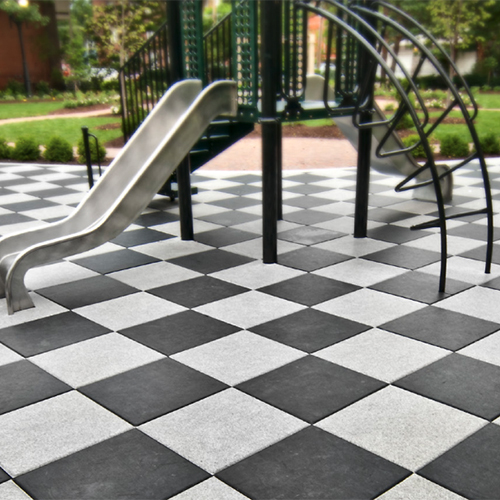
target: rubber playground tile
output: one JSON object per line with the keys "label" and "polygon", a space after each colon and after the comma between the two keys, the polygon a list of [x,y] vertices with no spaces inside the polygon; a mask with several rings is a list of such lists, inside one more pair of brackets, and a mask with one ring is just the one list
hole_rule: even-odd
{"label": "rubber playground tile", "polygon": [[[449,229],[448,234],[455,236],[470,238],[485,241],[487,240],[487,226],[472,223],[468,223]],[[498,234],[494,234],[494,241],[499,239],[500,237]]]}
{"label": "rubber playground tile", "polygon": [[[389,224],[410,218],[415,216],[415,214],[410,212],[406,212],[398,210],[387,208],[374,208],[369,210],[369,219],[372,220]],[[370,197],[370,205],[372,205],[372,197]]]}
{"label": "rubber playground tile", "polygon": [[[218,190],[223,193],[232,194],[236,196],[243,196],[257,193],[261,193],[262,189],[258,186],[246,184],[239,185],[233,186]],[[254,182],[258,179],[252,175],[248,180],[251,182]],[[234,178],[231,179],[234,180]]]}
{"label": "rubber playground tile", "polygon": [[454,351],[462,348],[485,337],[498,330],[499,326],[495,323],[456,312],[429,306],[420,310],[403,316],[380,326],[383,329]]}
{"label": "rubber playground tile", "polygon": [[246,213],[246,212],[231,210],[225,211],[209,215],[204,215],[197,217],[197,219],[215,224],[218,224],[222,226],[233,226],[250,222],[260,219],[258,215]]}
{"label": "rubber playground tile", "polygon": [[306,247],[279,255],[278,260],[280,264],[305,271],[312,271],[351,259],[352,257],[338,253],[313,247]]}
{"label": "rubber playground tile", "polygon": [[0,484],[5,482],[9,480],[10,480],[10,476],[1,469],[0,470]]}
{"label": "rubber playground tile", "polygon": [[27,222],[31,222],[36,220],[32,218],[18,213],[13,213],[11,214],[6,214],[0,215],[0,226],[3,226],[13,224],[19,224]]}
{"label": "rubber playground tile", "polygon": [[368,499],[376,497],[408,476],[411,472],[399,466],[315,427],[309,427],[253,455],[218,473],[217,477],[250,498],[262,500],[272,498],[300,499],[305,498],[327,498],[331,500],[360,499]]}
{"label": "rubber playground tile", "polygon": [[148,290],[149,293],[189,308],[193,308],[215,301],[234,296],[248,291],[248,289],[234,284],[207,276],[203,276],[161,287]]}
{"label": "rubber playground tile", "polygon": [[395,385],[486,419],[491,421],[500,415],[500,401],[490,395],[500,393],[500,367],[458,354],[452,354],[425,367],[397,381]]}
{"label": "rubber playground tile", "polygon": [[64,313],[9,327],[0,330],[0,342],[1,342],[26,357],[28,357],[93,338],[110,332],[109,329],[72,312],[64,312]]}
{"label": "rubber playground tile", "polygon": [[312,306],[343,295],[356,291],[359,287],[351,284],[310,274],[305,274],[300,276],[268,286],[259,289],[259,291],[308,306]]}
{"label": "rubber playground tile", "polygon": [[340,217],[340,215],[336,215],[325,212],[318,211],[312,210],[298,210],[290,213],[283,214],[283,220],[294,223],[308,225],[312,225],[332,220]]}
{"label": "rubber playground tile", "polygon": [[73,260],[73,262],[87,268],[100,273],[105,274],[118,271],[159,261],[157,258],[149,256],[145,254],[126,249],[91,256]]}
{"label": "rubber playground tile", "polygon": [[286,176],[286,180],[292,181],[305,184],[309,184],[322,181],[326,181],[331,180],[331,177],[329,176],[318,174],[315,172],[301,172],[301,173],[289,175]]}
{"label": "rubber playground tile", "polygon": [[369,288],[429,304],[433,304],[450,296],[463,291],[471,287],[471,284],[451,279],[446,279],[446,288],[445,292],[439,292],[439,277],[423,273],[415,272],[410,271],[404,274],[373,285]]}
{"label": "rubber playground tile", "polygon": [[0,367],[0,414],[3,414],[71,390],[71,387],[67,385],[25,359],[18,362],[8,364]]}
{"label": "rubber playground tile", "polygon": [[139,425],[193,403],[227,388],[227,385],[171,359],[163,359],[79,388],[79,391],[134,425]]}
{"label": "rubber playground tile", "polygon": [[[319,185],[302,183],[297,185],[287,187],[285,191],[289,192],[304,195],[312,195],[324,192],[329,190],[332,188]],[[296,179],[291,178],[287,178],[288,181]]]}
{"label": "rubber playground tile", "polygon": [[215,200],[209,203],[212,205],[218,206],[229,209],[234,210],[239,210],[239,209],[261,205],[261,201],[257,199],[236,196],[228,198],[219,200]]}
{"label": "rubber playground tile", "polygon": [[193,311],[186,311],[179,313],[119,331],[124,335],[164,354],[169,355],[196,347],[231,334],[239,330],[233,325],[205,316]]}
{"label": "rubber playground tile", "polygon": [[106,498],[106,500],[117,500],[125,497],[156,499],[168,498],[210,477],[207,473],[172,451],[137,430],[131,430],[99,443],[16,478],[20,486],[37,498],[49,498],[55,495],[59,498],[74,499]]}
{"label": "rubber playground tile", "polygon": [[126,231],[122,233],[111,241],[111,242],[127,248],[153,242],[166,240],[174,237],[173,235],[147,228],[142,228],[136,230]]}
{"label": "rubber playground tile", "polygon": [[333,363],[311,356],[307,356],[277,369],[238,385],[238,389],[312,424],[374,392],[385,386],[383,382],[345,368]]}
{"label": "rubber playground tile", "polygon": [[166,223],[179,221],[179,215],[169,212],[159,211],[143,214],[134,221],[134,225],[135,224],[148,227]]}
{"label": "rubber playground tile", "polygon": [[391,225],[384,225],[368,230],[368,236],[371,238],[380,240],[399,244],[421,238],[431,233],[424,231],[413,231],[408,228]]}
{"label": "rubber playground tile", "polygon": [[59,205],[53,202],[47,200],[37,199],[32,200],[20,202],[3,205],[4,208],[17,212],[23,212],[32,210],[45,208],[59,206]]}
{"label": "rubber playground tile", "polygon": [[423,249],[419,249],[408,246],[402,246],[398,245],[365,255],[364,254],[363,258],[386,264],[413,270],[420,268],[439,261],[440,259],[440,253]]}
{"label": "rubber playground tile", "polygon": [[37,293],[69,309],[73,309],[131,294],[137,292],[138,290],[121,282],[105,276],[94,277],[54,286],[38,290]]}
{"label": "rubber playground tile", "polygon": [[263,336],[309,353],[314,352],[349,338],[369,329],[370,326],[312,309],[306,309],[254,327],[249,330]]}
{"label": "rubber playground tile", "polygon": [[244,264],[253,261],[254,259],[230,252],[218,249],[214,249],[168,260],[170,263],[184,267],[204,274],[208,274]]}
{"label": "rubber playground tile", "polygon": [[257,238],[256,237],[255,233],[240,230],[228,227],[224,227],[208,231],[204,231],[196,235],[195,236],[196,241],[206,245],[210,245],[218,248]]}
{"label": "rubber playground tile", "polygon": [[500,476],[497,472],[500,468],[500,427],[490,423],[418,471],[418,474],[451,490],[465,498],[477,498],[492,499],[497,497],[500,490]]}
{"label": "rubber playground tile", "polygon": [[332,200],[327,198],[323,198],[309,195],[310,196],[300,196],[284,200],[284,204],[289,206],[302,208],[306,209],[310,209],[316,207],[320,207],[323,205],[331,204]]}
{"label": "rubber playground tile", "polygon": [[310,226],[302,226],[296,228],[278,232],[278,238],[287,241],[304,245],[313,245],[335,239],[346,235],[343,233],[337,232]]}

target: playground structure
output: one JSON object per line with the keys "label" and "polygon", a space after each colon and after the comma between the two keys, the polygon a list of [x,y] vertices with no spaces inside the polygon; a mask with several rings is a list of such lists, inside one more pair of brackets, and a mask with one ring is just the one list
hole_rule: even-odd
{"label": "playground structure", "polygon": [[[182,239],[193,239],[190,173],[253,130],[255,122],[262,126],[263,262],[277,263],[277,222],[281,217],[282,123],[332,117],[337,119],[358,150],[354,236],[360,238],[367,235],[369,178],[371,166],[404,177],[395,187],[397,192],[411,189],[431,191],[437,206],[438,218],[411,229],[437,227],[440,231],[441,252],[440,293],[445,291],[447,250],[446,223],[448,219],[484,214],[487,218],[487,244],[485,273],[490,271],[493,243],[493,210],[487,169],[473,122],[478,110],[467,83],[457,74],[457,80],[473,107],[469,108],[445,69],[433,54],[436,49],[452,68],[453,62],[436,40],[411,18],[391,5],[378,0],[322,1],[233,0],[231,13],[204,35],[202,23],[202,1],[186,0],[182,2],[167,2],[167,21],[120,70],[124,135],[128,142],[124,150],[92,190],[73,215],[49,228],[0,239],[0,272],[10,312],[33,306],[24,285],[24,275],[30,267],[86,250],[111,239],[132,222],[156,192],[179,197]],[[474,152],[452,167],[436,165],[429,137],[453,110],[459,110],[467,126]],[[445,204],[452,196],[452,172],[474,160],[479,163],[485,194],[485,208],[458,214],[447,215]],[[307,19],[312,14],[324,18],[327,34],[327,61],[335,61],[335,73],[327,63],[324,79],[307,76]],[[433,120],[415,82],[424,63],[432,65],[449,88],[450,104]],[[419,62],[411,74],[405,69],[387,41],[394,31],[409,40],[420,55]],[[398,97],[399,107],[390,117],[376,106],[374,98],[375,79],[382,71]],[[404,147],[395,130],[407,116],[412,122],[419,140],[409,147]],[[199,101],[206,103],[216,88],[224,88],[224,98],[209,113],[200,111]],[[421,166],[409,156],[418,145],[424,148],[426,160]],[[395,71],[383,57],[386,51],[405,76],[404,83],[396,78]],[[93,209],[92,200],[99,199],[95,191],[110,202],[100,211]],[[149,164],[155,166],[150,190],[139,187],[148,184]],[[192,97],[178,100],[169,96],[181,89]],[[207,89],[195,101],[192,88],[200,86]],[[173,191],[171,174],[175,171],[178,193]],[[74,228],[71,221],[79,218],[86,223]],[[60,234],[58,227],[69,227],[69,233]],[[160,116],[168,123],[158,126]],[[114,225],[106,221],[116,219],[121,223]],[[52,252],[51,248],[65,248],[60,252]],[[135,181],[142,174],[142,184]]]}

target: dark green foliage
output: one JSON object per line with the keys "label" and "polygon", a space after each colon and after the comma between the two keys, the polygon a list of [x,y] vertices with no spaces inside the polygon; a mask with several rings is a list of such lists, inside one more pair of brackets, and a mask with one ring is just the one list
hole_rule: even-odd
{"label": "dark green foliage", "polygon": [[450,134],[442,138],[440,148],[441,154],[447,157],[452,158],[463,158],[469,155],[469,146],[467,140],[458,134]]}
{"label": "dark green foliage", "polygon": [[[104,160],[106,156],[107,152],[105,148],[99,143],[99,153],[96,147],[96,142],[94,138],[90,137],[89,142],[91,157],[91,162],[94,164]],[[77,159],[79,163],[84,164],[86,163],[85,149],[83,141],[83,137],[79,142],[77,147],[77,151],[78,157]]]}
{"label": "dark green foliage", "polygon": [[50,93],[50,87],[48,83],[44,81],[41,81],[36,84],[36,91],[39,96],[43,96],[51,94]]}
{"label": "dark green foliage", "polygon": [[399,130],[408,129],[414,126],[414,124],[410,114],[409,113],[405,113],[399,120],[396,126],[396,130]]}
{"label": "dark green foliage", "polygon": [[40,150],[38,142],[32,137],[26,136],[22,136],[17,139],[16,144],[12,151],[12,159],[19,161],[34,161],[40,159]]}
{"label": "dark green foliage", "polygon": [[500,142],[498,137],[494,133],[490,133],[480,137],[480,142],[481,148],[484,154],[500,155]]}
{"label": "dark green foliage", "polygon": [[73,150],[71,144],[63,138],[57,136],[53,136],[46,145],[46,148],[43,155],[45,159],[54,162],[66,163],[74,159]]}
{"label": "dark green foliage", "polygon": [[15,96],[20,97],[25,95],[25,90],[24,85],[20,82],[16,80],[10,79],[12,80],[9,80],[7,85],[7,89],[11,94]]}
{"label": "dark green foliage", "polygon": [[10,159],[12,154],[12,148],[9,146],[4,138],[0,138],[0,159]]}
{"label": "dark green foliage", "polygon": [[[413,134],[406,137],[402,138],[402,141],[405,147],[409,147],[413,145],[419,141],[420,139],[418,135],[417,134]],[[421,143],[420,145],[413,149],[410,153],[414,158],[425,158],[426,156],[424,147]]]}

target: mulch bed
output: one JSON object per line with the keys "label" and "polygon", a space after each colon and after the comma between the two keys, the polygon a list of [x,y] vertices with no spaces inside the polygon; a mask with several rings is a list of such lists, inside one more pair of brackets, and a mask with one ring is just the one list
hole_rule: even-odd
{"label": "mulch bed", "polygon": [[[64,115],[84,112],[102,110],[109,109],[111,105],[107,104],[98,104],[90,106],[84,106],[70,109],[64,108],[52,111],[47,114],[54,115]],[[115,116],[110,113],[109,115],[100,115],[103,116]]]}

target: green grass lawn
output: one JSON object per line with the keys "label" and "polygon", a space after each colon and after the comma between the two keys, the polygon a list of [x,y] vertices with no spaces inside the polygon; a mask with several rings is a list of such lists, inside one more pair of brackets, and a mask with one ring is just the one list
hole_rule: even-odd
{"label": "green grass lawn", "polygon": [[4,102],[0,103],[0,120],[13,118],[26,117],[43,116],[55,110],[62,109],[64,104],[63,101],[32,102],[31,102]]}
{"label": "green grass lawn", "polygon": [[500,93],[480,93],[475,95],[475,99],[479,106],[484,109],[500,109]]}
{"label": "green grass lawn", "polygon": [[4,138],[8,142],[16,142],[16,139],[21,136],[31,136],[36,138],[42,145],[47,143],[50,138],[56,135],[65,139],[75,147],[82,136],[81,127],[85,126],[89,127],[90,132],[98,137],[100,143],[103,144],[122,135],[121,128],[109,130],[98,130],[96,127],[107,124],[114,123],[121,123],[120,117],[106,117],[65,118],[7,124],[0,126],[0,138]]}

